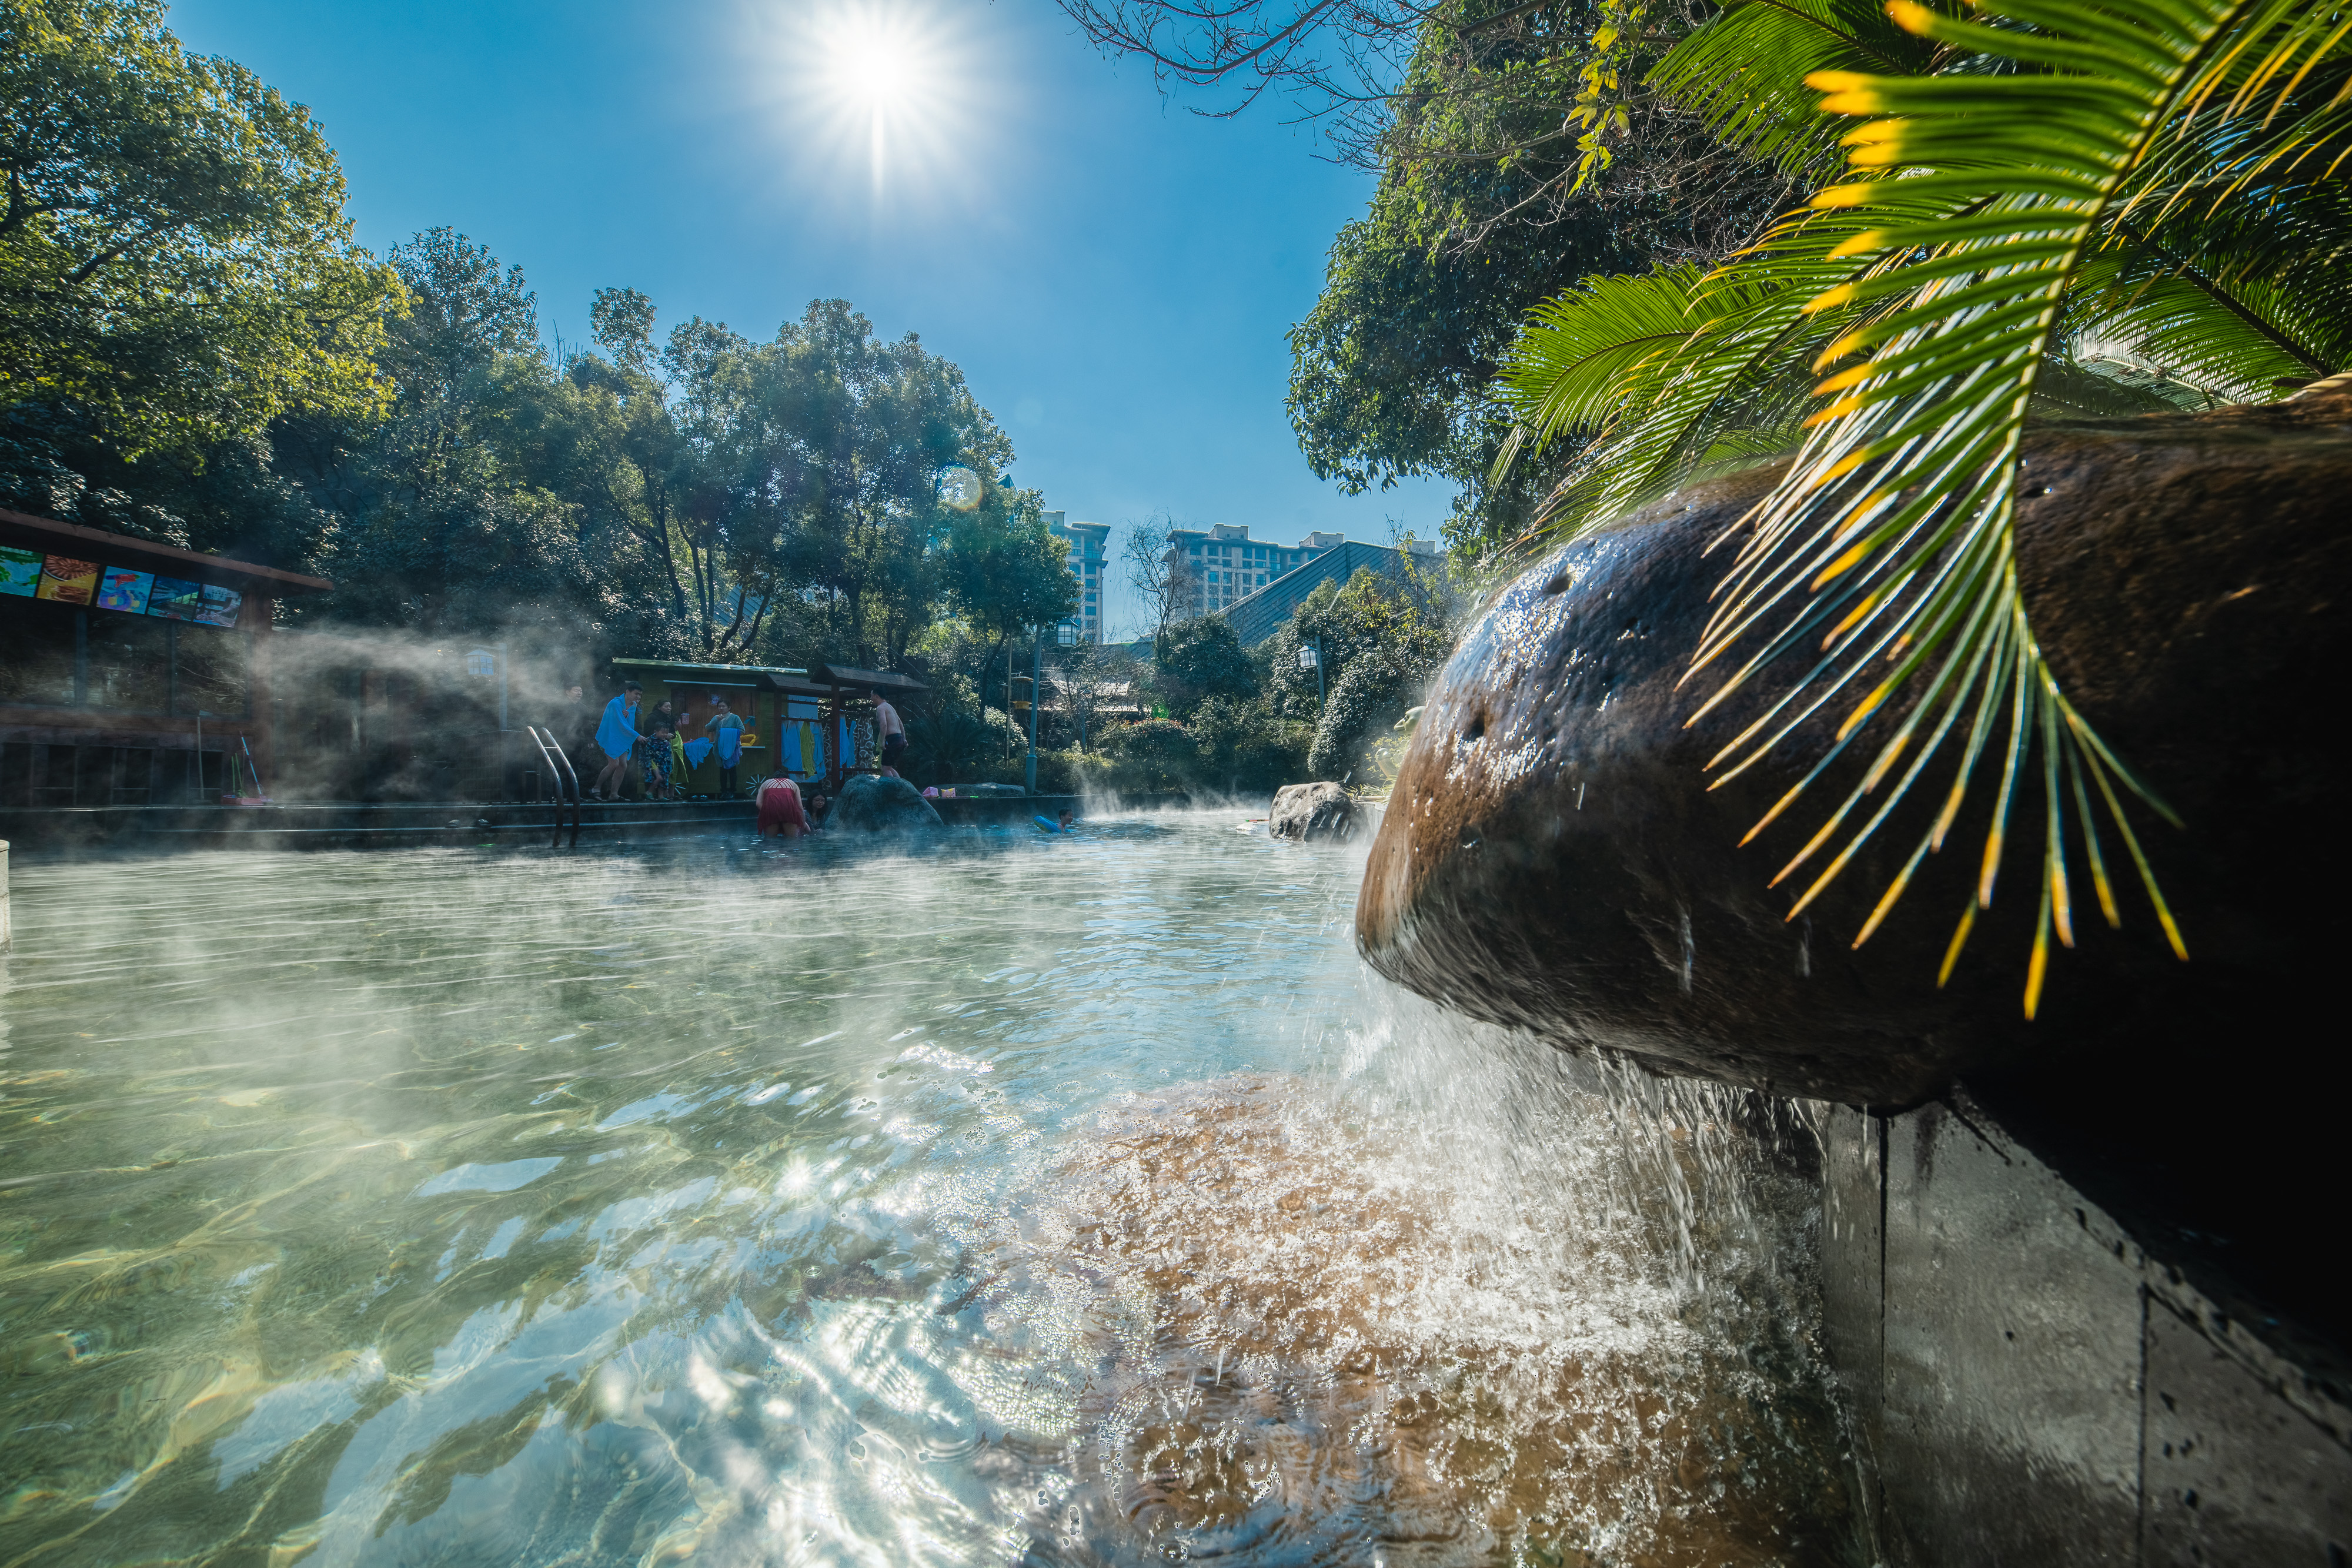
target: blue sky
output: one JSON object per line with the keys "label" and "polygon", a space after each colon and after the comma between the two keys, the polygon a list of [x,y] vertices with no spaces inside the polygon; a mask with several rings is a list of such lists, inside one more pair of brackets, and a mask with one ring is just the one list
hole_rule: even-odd
{"label": "blue sky", "polygon": [[[584,341],[591,289],[632,285],[654,298],[666,326],[697,313],[763,339],[815,297],[848,298],[888,337],[910,331],[957,363],[1017,446],[1014,477],[1076,518],[1120,524],[1165,511],[1184,524],[1238,523],[1285,543],[1315,528],[1381,541],[1395,525],[1433,537],[1450,496],[1429,483],[1353,498],[1312,476],[1282,409],[1290,360],[1284,333],[1312,307],[1332,236],[1369,199],[1370,176],[1325,162],[1318,134],[1268,104],[1234,120],[1204,120],[1163,99],[1145,68],[1097,55],[1050,0],[772,0],[658,5],[633,0],[503,3],[499,0],[183,0],[171,20],[188,47],[235,57],[316,113],[343,162],[359,238],[380,254],[415,230],[446,223],[520,266],[539,296],[543,329]],[[877,160],[870,101],[847,95],[847,77],[879,70],[890,91]],[[1135,612],[1114,599],[1115,627]]]}

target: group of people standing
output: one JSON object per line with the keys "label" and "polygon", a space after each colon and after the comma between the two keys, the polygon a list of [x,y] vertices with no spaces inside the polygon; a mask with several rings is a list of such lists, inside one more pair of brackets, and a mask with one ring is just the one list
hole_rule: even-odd
{"label": "group of people standing", "polygon": [[702,734],[691,742],[686,736],[693,716],[675,713],[667,697],[648,713],[642,711],[643,687],[631,680],[607,705],[593,736],[593,747],[606,759],[588,797],[597,800],[620,800],[634,770],[646,800],[681,799],[679,782],[701,759],[698,749],[706,744],[719,759],[720,799],[739,799],[738,774],[746,725],[722,695],[712,694],[709,714],[698,724]]}
{"label": "group of people standing", "polygon": [[[634,776],[647,800],[679,800],[679,781],[703,759],[695,748],[707,743],[719,762],[720,799],[739,800],[738,773],[747,726],[721,694],[711,694],[709,713],[697,724],[690,713],[677,715],[667,698],[645,711],[643,685],[632,679],[606,705],[593,730],[574,736],[574,748],[588,766],[594,766],[593,752],[604,759],[587,797],[601,801],[620,800]],[[799,836],[820,826],[828,802],[821,791],[811,790],[804,798],[799,785],[784,772],[780,759],[777,769],[754,790],[761,835]],[[904,721],[879,690],[872,691],[882,776],[898,778],[897,765],[908,747]],[[689,725],[702,731],[695,741],[686,739]],[[580,701],[580,687],[570,690],[574,704]]]}

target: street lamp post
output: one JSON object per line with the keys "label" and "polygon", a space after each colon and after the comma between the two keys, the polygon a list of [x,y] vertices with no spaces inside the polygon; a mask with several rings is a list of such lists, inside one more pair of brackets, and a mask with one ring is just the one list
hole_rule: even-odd
{"label": "street lamp post", "polygon": [[1031,699],[1029,706],[1028,742],[1026,763],[1026,791],[1034,795],[1036,791],[1036,739],[1040,702],[1042,664],[1042,627],[1033,627],[1033,669]]}
{"label": "street lamp post", "polygon": [[1318,677],[1318,712],[1326,703],[1325,682],[1321,659],[1320,640],[1319,636],[1313,644],[1301,644],[1297,655],[1298,665],[1302,670],[1313,668]]}
{"label": "street lamp post", "polygon": [[[1078,639],[1076,627],[1073,622],[1066,620],[1057,626],[1057,646],[1067,648],[1075,646]],[[1087,747],[1085,705],[1075,705],[1079,729],[1079,751],[1084,752]]]}

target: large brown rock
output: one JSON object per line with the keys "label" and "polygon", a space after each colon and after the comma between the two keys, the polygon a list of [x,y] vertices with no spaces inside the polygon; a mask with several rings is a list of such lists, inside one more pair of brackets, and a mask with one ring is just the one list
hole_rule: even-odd
{"label": "large brown rock", "polygon": [[1780,1092],[1900,1107],[2002,1071],[2089,1084],[2120,1074],[2211,1075],[2238,1051],[2290,1052],[2311,1019],[2336,1015],[2347,818],[2335,724],[2347,673],[2345,599],[2352,570],[2352,392],[2332,392],[2272,406],[2042,427],[2029,439],[2017,565],[2032,620],[2063,685],[2095,726],[2186,819],[2185,832],[2136,812],[2193,958],[2171,957],[2111,828],[2104,842],[2126,918],[2119,934],[2099,920],[2075,840],[2079,950],[2056,957],[2037,1023],[2020,1005],[2037,897],[2040,781],[2033,779],[1991,912],[1979,924],[1948,989],[1937,989],[1937,967],[1972,885],[1995,776],[1980,764],[1960,826],[1881,930],[1857,952],[1851,941],[1942,797],[1940,767],[1803,919],[1785,918],[1809,875],[1773,890],[1767,883],[1852,785],[1872,746],[1744,850],[1738,841],[1826,744],[1819,728],[1728,786],[1709,792],[1702,765],[1801,669],[1794,658],[1747,704],[1685,729],[1706,679],[1676,690],[1731,549],[1700,554],[1770,483],[1765,473],[1697,487],[1645,508],[1530,570],[1493,600],[1435,684],[1370,854],[1357,916],[1360,947],[1378,970],[1458,1009],[1571,1045],[1624,1051],[1655,1069]]}

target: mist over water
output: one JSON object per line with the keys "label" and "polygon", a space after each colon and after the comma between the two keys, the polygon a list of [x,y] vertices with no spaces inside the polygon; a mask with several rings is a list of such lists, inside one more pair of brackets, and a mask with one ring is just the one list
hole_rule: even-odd
{"label": "mist over water", "polygon": [[713,839],[561,853],[452,849],[16,864],[17,950],[0,968],[0,1564],[152,1561],[276,1563],[1127,1563],[1213,1556],[1247,1563],[1834,1563],[1856,1559],[1842,1447],[1813,1354],[1815,1204],[1805,1132],[1738,1095],[1602,1069],[1438,1013],[1362,970],[1349,932],[1361,851],[1270,845],[1214,815],[1106,821],[1068,840],[999,833],[908,855]]}

